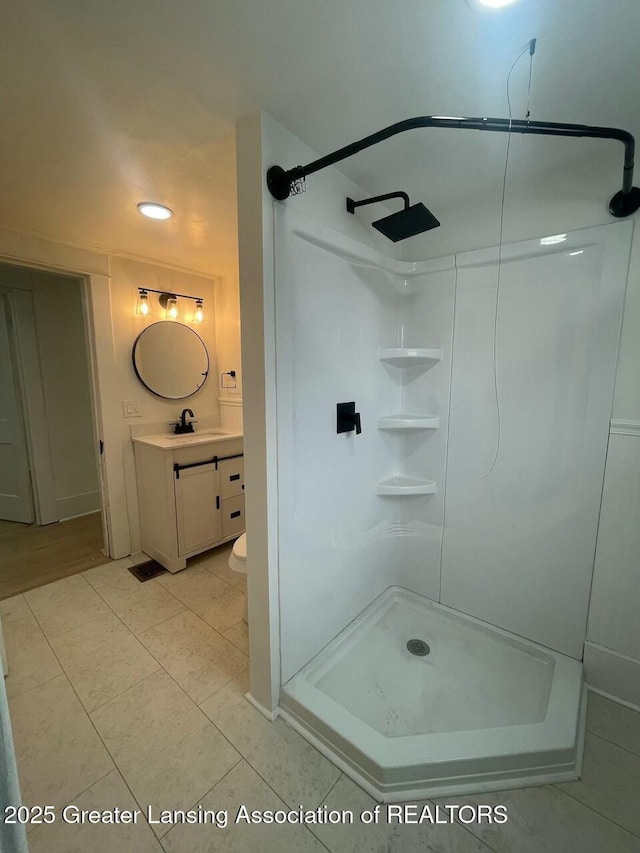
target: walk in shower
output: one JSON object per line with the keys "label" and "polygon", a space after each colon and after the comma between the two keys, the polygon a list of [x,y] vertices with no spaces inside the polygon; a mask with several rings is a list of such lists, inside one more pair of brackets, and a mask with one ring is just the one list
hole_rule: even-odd
{"label": "walk in shower", "polygon": [[[390,800],[572,779],[579,773],[584,725],[582,658],[632,226],[624,222],[503,246],[498,302],[497,248],[429,261],[398,261],[282,204],[275,207],[278,518],[281,714],[377,798]],[[363,431],[336,432],[336,406],[353,402]]]}

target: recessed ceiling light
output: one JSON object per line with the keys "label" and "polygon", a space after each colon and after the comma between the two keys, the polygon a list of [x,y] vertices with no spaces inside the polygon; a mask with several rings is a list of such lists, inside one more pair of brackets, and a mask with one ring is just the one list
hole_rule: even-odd
{"label": "recessed ceiling light", "polygon": [[469,5],[476,8],[482,8],[497,9],[505,7],[512,4],[518,0],[468,0]]}
{"label": "recessed ceiling light", "polygon": [[141,214],[149,218],[160,220],[165,220],[171,218],[173,215],[173,211],[166,206],[150,202],[142,202],[137,205],[137,208]]}
{"label": "recessed ceiling light", "polygon": [[567,234],[560,234],[546,237],[540,239],[540,245],[546,246],[551,245],[555,245],[567,241]]}

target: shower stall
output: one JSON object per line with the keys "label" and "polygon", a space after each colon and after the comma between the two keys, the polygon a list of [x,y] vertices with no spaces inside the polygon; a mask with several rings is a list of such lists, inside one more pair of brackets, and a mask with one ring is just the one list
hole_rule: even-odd
{"label": "shower stall", "polygon": [[[277,544],[280,712],[284,718],[378,799],[387,801],[575,779],[580,769],[585,707],[582,659],[632,227],[623,222],[503,246],[498,277],[498,249],[486,249],[430,261],[399,261],[300,212],[296,206],[276,204],[274,210],[276,429],[273,439],[277,455]],[[360,429],[337,430],[337,406],[344,403]]]}

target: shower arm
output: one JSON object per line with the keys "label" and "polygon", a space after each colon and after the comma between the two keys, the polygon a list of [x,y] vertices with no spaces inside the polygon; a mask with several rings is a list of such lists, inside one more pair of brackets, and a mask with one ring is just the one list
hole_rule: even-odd
{"label": "shower arm", "polygon": [[417,128],[434,127],[570,137],[586,137],[616,140],[623,143],[625,151],[622,189],[614,195],[609,204],[609,210],[612,215],[619,218],[629,216],[640,208],[640,189],[633,186],[635,140],[632,134],[622,129],[573,124],[490,118],[481,118],[418,116],[391,125],[339,149],[304,166],[298,166],[288,170],[276,165],[267,170],[267,185],[273,197],[278,200],[285,200],[291,193],[293,183],[398,134]]}
{"label": "shower arm", "polygon": [[367,199],[359,201],[355,201],[351,198],[347,196],[346,203],[346,208],[349,213],[354,213],[356,207],[367,205],[396,198],[401,198],[404,202],[404,210],[408,209],[410,206],[410,200],[408,194],[402,191],[398,191],[377,196]]}

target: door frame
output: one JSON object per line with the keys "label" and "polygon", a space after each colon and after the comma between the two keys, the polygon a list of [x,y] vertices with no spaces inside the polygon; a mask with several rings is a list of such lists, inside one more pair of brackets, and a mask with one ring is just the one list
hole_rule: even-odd
{"label": "door frame", "polygon": [[[0,250],[0,262],[36,271],[48,272],[73,278],[80,281],[89,376],[89,385],[91,404],[105,557],[117,558],[131,554],[131,541],[127,510],[124,471],[122,467],[122,456],[114,418],[115,389],[113,379],[116,370],[111,312],[111,280],[107,274],[78,270],[75,257],[79,254],[85,256],[92,255],[89,266],[103,266],[108,274],[108,259],[88,252],[38,240],[40,252],[28,253],[44,256],[41,260],[30,257],[15,257]],[[51,262],[51,255],[55,256],[55,262]]]}

